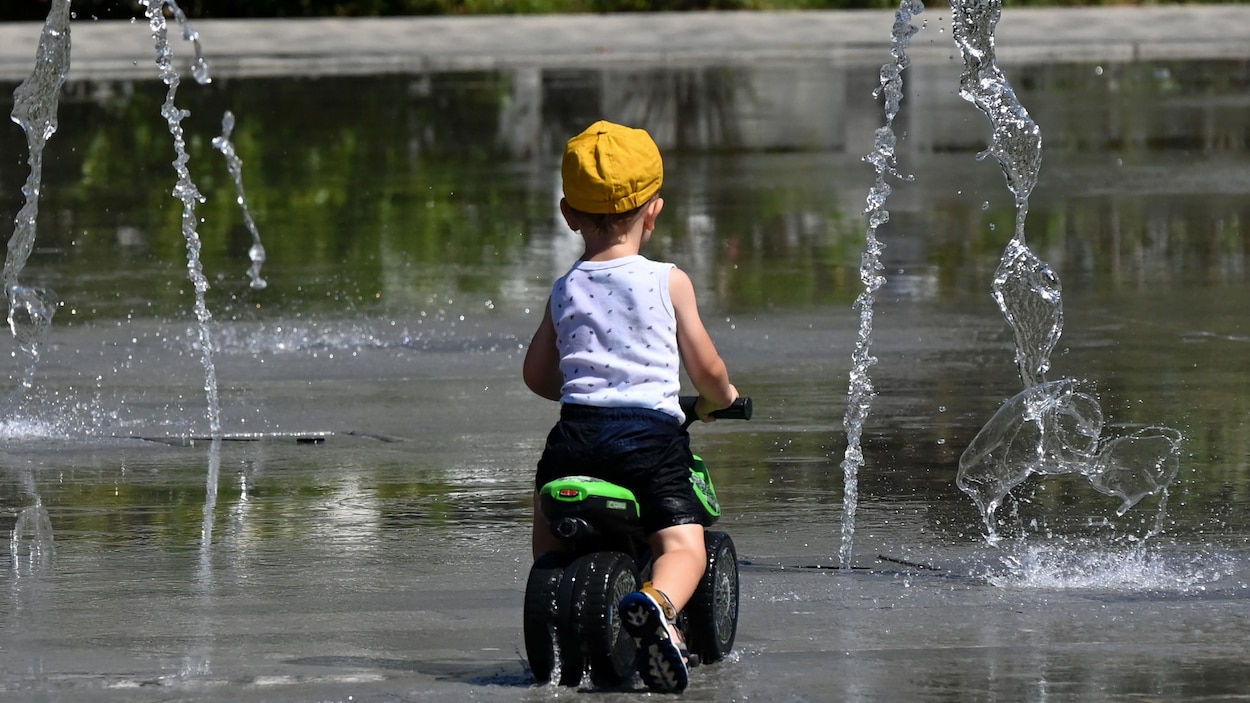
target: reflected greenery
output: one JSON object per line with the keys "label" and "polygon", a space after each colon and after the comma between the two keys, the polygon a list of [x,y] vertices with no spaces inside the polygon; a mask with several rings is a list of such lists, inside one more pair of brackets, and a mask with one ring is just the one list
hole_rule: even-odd
{"label": "reflected greenery", "polygon": [[[490,141],[472,137],[493,132],[500,76],[471,77],[375,81],[372,89],[349,95],[314,81],[219,82],[197,93],[184,89],[181,105],[193,113],[188,125],[192,175],[207,201],[200,209],[204,265],[211,272],[238,266],[245,258],[248,240],[232,194],[233,184],[210,144],[226,109],[240,116],[232,138],[244,160],[248,203],[263,224],[268,257],[282,270],[342,268],[343,286],[363,299],[377,292],[386,266],[426,266],[446,272],[448,280],[426,281],[426,286],[490,287],[493,267],[511,259],[519,242],[497,236],[512,213],[525,210],[525,195],[506,183],[506,173],[488,168],[501,156]],[[45,210],[53,216],[40,230],[44,263],[63,274],[86,279],[106,261],[176,273],[185,254],[179,233],[179,210],[169,196],[172,152],[169,136],[154,118],[162,94],[153,84],[77,85],[85,93],[73,96],[62,109],[61,132],[49,151],[55,165],[46,175]],[[181,304],[179,287],[157,287],[156,315],[167,314]],[[479,183],[484,199],[467,198],[468,183]],[[454,276],[459,267],[486,267],[472,276]],[[127,304],[152,292],[148,285]]]}
{"label": "reflected greenery", "polygon": [[[218,279],[209,304],[246,318],[258,303],[280,312],[385,309],[385,298],[409,301],[458,292],[498,300],[507,281],[562,235],[554,210],[560,143],[599,114],[644,103],[670,162],[666,214],[653,254],[682,261],[706,259],[703,279],[726,307],[744,312],[774,306],[843,304],[854,296],[863,226],[858,201],[866,172],[855,154],[830,149],[796,151],[786,137],[770,145],[743,113],[768,107],[750,70],[691,68],[628,74],[594,71],[497,72],[310,79],[220,80],[206,87],[185,86],[178,102],[187,109],[192,175],[208,201],[199,209],[206,270]],[[1250,130],[1238,102],[1250,83],[1247,63],[1030,67],[1020,72],[1021,95],[1043,127],[1046,156],[1029,223],[1030,240],[1046,250],[1069,284],[1087,279],[1112,287],[1177,276],[1234,283],[1245,279],[1247,205],[1221,178],[1234,176]],[[61,130],[48,146],[43,212],[33,269],[79,310],[80,319],[138,314],[172,317],[185,304],[178,206],[172,198],[171,140],[157,112],[164,86],[153,82],[72,83],[61,105]],[[903,237],[922,236],[905,255],[937,272],[939,298],[979,295],[981,272],[992,269],[1010,231],[1011,207],[990,169],[966,157],[977,145],[962,136],[927,153],[902,153],[926,201],[924,209],[896,212],[893,225]],[[227,109],[239,119],[233,137],[241,158],[250,206],[258,219],[278,285],[261,297],[242,285],[248,239],[224,164],[210,144]],[[0,216],[17,212],[21,168],[0,172]],[[0,152],[17,161],[26,149],[19,129],[0,133]],[[843,107],[859,121],[870,120],[877,106],[868,101]],[[940,187],[953,177],[975,186],[967,191]],[[814,63],[797,72],[832,70]]]}

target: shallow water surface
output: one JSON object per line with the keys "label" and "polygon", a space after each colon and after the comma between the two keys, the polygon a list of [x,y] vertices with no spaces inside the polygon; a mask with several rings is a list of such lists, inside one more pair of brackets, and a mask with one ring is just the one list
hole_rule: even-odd
{"label": "shallow water surface", "polygon": [[[874,339],[876,400],[865,433],[853,570],[837,570],[844,412],[869,169],[859,160],[878,118],[869,96],[874,78],[803,63],[729,69],[453,74],[317,80],[223,81],[185,94],[195,122],[191,166],[209,200],[201,209],[225,441],[208,442],[202,379],[157,88],[145,83],[71,84],[48,155],[39,245],[23,280],[56,290],[63,301],[29,393],[14,392],[0,426],[0,521],[13,535],[1,602],[0,689],[8,700],[546,700],[576,695],[529,681],[520,635],[531,472],[557,408],[524,390],[518,368],[551,282],[579,252],[557,215],[559,144],[597,116],[649,123],[667,154],[666,208],[651,251],[693,273],[707,324],[757,417],[694,428],[696,448],[710,462],[741,559],[743,598],[737,650],[728,662],[697,672],[687,697],[697,700],[1066,700],[1211,699],[1243,693],[1250,490],[1245,299],[1247,288],[1245,64],[1014,67],[1010,73],[1042,130],[1046,152],[1028,226],[1030,242],[1062,277],[1067,324],[1053,360],[1055,375],[1086,379],[1116,432],[1163,423],[1184,435],[1181,473],[1169,492],[1116,517],[1117,503],[1073,476],[1030,481],[1000,513],[1014,538],[989,547],[979,513],[954,484],[959,455],[1000,404],[1018,390],[1009,331],[989,296],[990,279],[1012,225],[1012,202],[994,165],[974,159],[986,137],[982,118],[955,96],[956,66],[916,67],[899,164],[916,181],[896,185]],[[224,109],[233,110],[249,199],[269,251],[263,292],[246,286],[247,244],[227,174],[208,144]],[[0,211],[17,211],[18,170],[0,172]],[[2,154],[23,153],[13,130],[0,134]],[[14,356],[6,368],[14,386],[23,366]]]}

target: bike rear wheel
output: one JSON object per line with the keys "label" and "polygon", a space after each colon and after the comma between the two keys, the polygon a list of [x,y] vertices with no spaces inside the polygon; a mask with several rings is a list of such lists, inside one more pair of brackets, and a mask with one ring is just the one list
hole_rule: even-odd
{"label": "bike rear wheel", "polygon": [[570,606],[561,611],[559,631],[569,634],[569,646],[565,646],[566,639],[561,639],[562,658],[571,646],[578,646],[579,660],[589,666],[591,680],[596,687],[615,687],[633,676],[634,668],[634,647],[632,639],[622,626],[618,610],[620,599],[638,589],[638,572],[634,561],[629,555],[619,552],[601,551],[580,557],[567,567],[560,588],[559,603]]}
{"label": "bike rear wheel", "polygon": [[[549,553],[541,556],[534,562],[528,577],[523,608],[523,628],[525,647],[531,671],[538,682],[547,683],[555,674],[564,683],[562,672],[554,671],[558,664],[563,671],[565,658],[558,650],[559,634],[560,586],[569,562],[567,554]],[[579,679],[582,663],[579,657],[575,663]]]}

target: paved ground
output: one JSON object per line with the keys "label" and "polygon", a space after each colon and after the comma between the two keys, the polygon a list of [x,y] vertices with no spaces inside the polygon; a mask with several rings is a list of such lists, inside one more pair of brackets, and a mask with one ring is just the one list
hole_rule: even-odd
{"label": "paved ground", "polygon": [[[589,65],[619,63],[727,62],[826,56],[841,63],[879,64],[886,59],[892,13],[887,11],[810,11],[806,12],[714,13],[286,20],[207,20],[195,22],[215,77],[237,76],[471,69],[531,65]],[[1157,58],[1250,58],[1250,6],[1221,5],[1068,9],[1007,9],[996,33],[1001,61],[1120,61]],[[142,22],[77,20],[72,25],[73,53],[71,79],[151,75],[154,49],[149,32]],[[40,31],[39,23],[0,23],[0,80],[18,81],[29,75]],[[946,3],[933,5],[916,20],[928,24],[909,51],[913,57],[953,55]],[[191,52],[175,41],[175,51],[185,57]]]}

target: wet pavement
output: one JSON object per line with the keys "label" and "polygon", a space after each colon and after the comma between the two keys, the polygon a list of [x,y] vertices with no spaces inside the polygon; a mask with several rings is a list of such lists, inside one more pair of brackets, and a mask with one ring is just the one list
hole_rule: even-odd
{"label": "wet pavement", "polygon": [[[526,66],[571,66],[749,62],[765,60],[830,58],[837,63],[875,65],[887,60],[892,11],[809,11],[801,12],[710,12],[647,14],[283,20],[196,20],[191,24],[200,36],[215,77],[468,70]],[[1234,5],[1039,9],[1008,9],[996,32],[1002,62],[1125,61],[1159,59],[1225,59],[1250,57],[1250,7]],[[79,19],[72,23],[73,58],[70,79],[134,76],[151,73],[152,42],[140,23]],[[30,72],[38,36],[37,23],[0,23],[0,80],[21,79]],[[949,36],[949,8],[935,3],[915,20],[943,30],[928,33],[908,51],[914,60],[958,58],[953,45],[939,40]]]}
{"label": "wet pavement", "polygon": [[[0,575],[0,696],[6,701],[546,701],[576,698],[612,703],[639,700],[639,691],[589,691],[532,684],[521,640],[521,602],[528,566],[524,487],[554,406],[526,393],[515,380],[521,352],[494,334],[529,321],[516,315],[492,324],[471,316],[462,324],[463,349],[421,350],[350,343],[319,355],[225,349],[221,374],[286,431],[326,438],[311,445],[274,432],[257,441],[169,443],[119,439],[63,441],[9,438],[1,457],[6,478],[24,471],[50,513],[56,554],[20,553]],[[1246,522],[1235,505],[1225,521],[1174,510],[1172,532],[1140,549],[1101,541],[994,550],[981,542],[974,510],[938,470],[931,487],[915,492],[893,481],[927,472],[901,455],[937,429],[908,430],[904,408],[947,402],[914,388],[913,374],[944,368],[941,358],[981,355],[976,335],[960,334],[957,318],[925,306],[891,305],[879,312],[880,432],[864,475],[853,571],[832,570],[839,521],[835,469],[828,458],[797,447],[804,435],[832,443],[840,404],[823,389],[837,382],[852,330],[850,310],[797,318],[742,318],[712,328],[739,383],[758,395],[755,419],[693,428],[694,443],[718,474],[727,515],[718,526],[734,537],[741,560],[741,612],[735,651],[725,662],[696,670],[684,701],[930,701],[1223,700],[1250,685],[1243,659],[1247,616]],[[789,338],[786,363],[755,350],[761,339]],[[62,343],[90,347],[100,332],[89,328],[59,332]],[[185,372],[175,388],[146,390],[149,394],[192,395],[197,379]],[[212,470],[221,472],[211,503],[203,491]],[[1195,488],[1177,502],[1211,500]],[[914,370],[899,358],[928,359]],[[113,381],[145,388],[142,377]]]}

